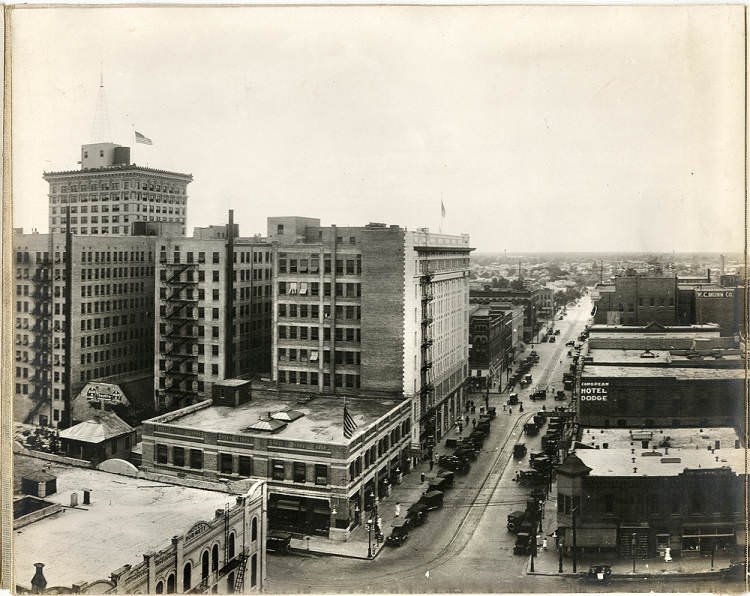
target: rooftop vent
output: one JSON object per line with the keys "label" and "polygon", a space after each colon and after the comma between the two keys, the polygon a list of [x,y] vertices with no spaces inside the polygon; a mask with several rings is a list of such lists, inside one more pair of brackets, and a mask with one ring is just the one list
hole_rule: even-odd
{"label": "rooftop vent", "polygon": [[258,420],[257,422],[243,429],[244,431],[257,432],[259,431],[264,432],[275,433],[284,429],[287,425],[286,423],[278,420]]}
{"label": "rooftop vent", "polygon": [[679,457],[662,457],[660,461],[662,462],[660,463],[681,463],[681,458]]}
{"label": "rooftop vent", "polygon": [[304,416],[304,413],[296,410],[284,410],[286,411],[281,411],[269,414],[269,418],[280,421],[286,422],[290,422],[298,419]]}

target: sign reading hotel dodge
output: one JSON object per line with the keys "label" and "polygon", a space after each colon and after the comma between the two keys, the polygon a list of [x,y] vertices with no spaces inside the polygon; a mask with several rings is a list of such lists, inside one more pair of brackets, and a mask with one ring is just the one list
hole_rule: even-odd
{"label": "sign reading hotel dodge", "polygon": [[590,381],[582,380],[581,383],[580,397],[581,401],[607,401],[609,385],[609,381]]}

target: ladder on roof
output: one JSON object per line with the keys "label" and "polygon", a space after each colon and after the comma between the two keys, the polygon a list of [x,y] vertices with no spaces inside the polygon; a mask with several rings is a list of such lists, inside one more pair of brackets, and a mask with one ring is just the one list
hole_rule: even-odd
{"label": "ladder on roof", "polygon": [[238,559],[238,567],[233,588],[233,592],[236,594],[244,593],[244,577],[248,558],[248,554],[246,550],[242,550],[244,551],[239,555]]}

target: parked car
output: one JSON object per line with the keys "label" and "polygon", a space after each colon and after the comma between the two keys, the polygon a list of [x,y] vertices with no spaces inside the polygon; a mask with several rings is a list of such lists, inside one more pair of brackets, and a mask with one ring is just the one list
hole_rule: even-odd
{"label": "parked car", "polygon": [[438,491],[445,492],[450,485],[449,479],[442,477],[437,477],[437,478],[429,480],[427,492],[434,491]]}
{"label": "parked car", "polygon": [[519,402],[519,398],[518,393],[510,393],[509,397],[508,398],[508,404],[511,405],[517,405]]}
{"label": "parked car", "polygon": [[534,401],[539,400],[546,400],[546,396],[547,396],[546,390],[542,389],[541,389],[534,392],[530,395],[530,399]]}
{"label": "parked car", "polygon": [[536,427],[540,428],[544,425],[546,421],[546,417],[544,415],[540,414],[535,414],[533,417],[533,422],[538,426]]}
{"label": "parked car", "polygon": [[555,396],[555,400],[560,401],[565,400],[567,396],[566,395],[564,390],[558,390]]}
{"label": "parked car", "polygon": [[388,537],[386,543],[391,546],[400,546],[408,539],[410,527],[409,519],[408,518],[401,521],[396,520],[392,528],[391,534]]}
{"label": "parked car", "polygon": [[527,452],[527,448],[525,444],[519,443],[514,445],[513,456],[519,459],[524,457]]}
{"label": "parked car", "polygon": [[524,433],[528,436],[534,436],[538,434],[538,430],[539,430],[537,426],[534,422],[527,422],[524,426]]}
{"label": "parked car", "polygon": [[444,493],[440,491],[433,490],[425,492],[420,499],[420,502],[426,506],[428,510],[442,508],[443,505]]}
{"label": "parked car", "polygon": [[428,513],[427,507],[422,502],[417,502],[409,507],[407,511],[406,518],[412,527],[423,525],[427,519]]}
{"label": "parked car", "polygon": [[519,472],[519,482],[523,485],[542,485],[546,484],[547,480],[546,476],[541,472],[537,470],[523,470]]}
{"label": "parked car", "polygon": [[555,343],[556,339],[556,338],[554,335],[549,337],[549,342],[551,343]]}
{"label": "parked car", "polygon": [[438,465],[443,468],[454,471],[459,472],[468,472],[470,466],[468,462],[461,458],[453,456],[441,456],[438,461]]}
{"label": "parked car", "polygon": [[446,487],[453,487],[455,480],[455,475],[453,471],[443,470],[438,473],[438,478],[443,478],[447,481]]}
{"label": "parked car", "polygon": [[570,340],[565,343],[566,348],[567,347],[572,347],[575,345],[575,341],[574,340]]}
{"label": "parked car", "polygon": [[[531,554],[532,546],[532,535],[526,532],[519,532],[516,537],[516,541],[514,546],[513,553],[516,555],[527,555]],[[536,537],[534,534],[533,538],[535,541]]]}

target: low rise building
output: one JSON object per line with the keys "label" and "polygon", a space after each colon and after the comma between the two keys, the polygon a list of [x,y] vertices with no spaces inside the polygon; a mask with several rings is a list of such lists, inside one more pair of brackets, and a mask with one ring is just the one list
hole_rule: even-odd
{"label": "low rise building", "polygon": [[[16,508],[29,522],[14,532],[14,556],[16,591],[40,593],[136,594],[183,593],[253,593],[262,591],[266,573],[266,484],[261,480],[247,482],[241,494],[226,494],[218,484],[211,490],[122,475],[53,463],[18,455],[14,458],[18,502],[34,498],[35,519],[29,521],[28,506]],[[45,491],[43,499],[23,494],[20,478],[43,465],[56,484],[54,492]]]}
{"label": "low rise building", "polygon": [[112,412],[101,412],[88,419],[65,429],[59,432],[62,453],[71,458],[86,460],[96,464],[110,458],[127,458],[136,442],[136,430]]}
{"label": "low rise building", "polygon": [[581,376],[578,404],[578,420],[583,426],[602,427],[616,426],[625,427],[641,426],[652,427],[667,420],[670,426],[735,426],[743,419],[746,382],[744,369],[733,369],[624,366],[590,366],[584,366]]}
{"label": "low rise building", "polygon": [[642,326],[608,325],[591,325],[589,332],[588,345],[593,349],[677,350],[708,350],[716,348],[731,348],[736,347],[736,342],[730,337],[722,337],[720,327],[715,324],[689,325],[662,325],[658,323],[650,323]]}
{"label": "low rise building", "polygon": [[143,469],[163,474],[213,479],[259,478],[267,481],[269,493],[269,522],[273,528],[345,540],[352,529],[362,521],[363,513],[372,509],[376,499],[387,494],[390,486],[410,469],[411,406],[408,401],[389,398],[347,397],[346,408],[357,427],[351,437],[344,435],[344,401],[342,397],[274,390],[253,385],[251,395],[233,399],[231,387],[224,387],[223,406],[206,401],[145,421],[143,429]]}
{"label": "low rise building", "polygon": [[[601,449],[579,449],[568,455],[557,471],[557,532],[564,549],[569,550],[574,542],[579,552],[611,552],[621,557],[663,557],[668,547],[672,557],[698,557],[710,554],[714,549],[736,555],[744,552],[745,538],[744,493],[746,483],[744,450],[730,445],[716,448],[711,440],[705,446],[661,447],[651,441],[646,449],[638,441],[633,448]],[[608,437],[606,430],[601,440],[615,443],[617,439]],[[691,429],[698,436],[698,429]]]}

